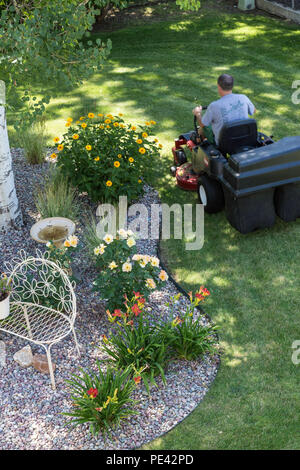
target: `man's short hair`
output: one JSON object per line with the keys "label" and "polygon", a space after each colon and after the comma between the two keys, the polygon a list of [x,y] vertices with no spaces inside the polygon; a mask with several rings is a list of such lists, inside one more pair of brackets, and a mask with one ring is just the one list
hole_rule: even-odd
{"label": "man's short hair", "polygon": [[228,74],[223,74],[219,76],[218,81],[218,85],[223,89],[221,90],[227,91],[232,90],[234,84],[234,80],[232,76]]}

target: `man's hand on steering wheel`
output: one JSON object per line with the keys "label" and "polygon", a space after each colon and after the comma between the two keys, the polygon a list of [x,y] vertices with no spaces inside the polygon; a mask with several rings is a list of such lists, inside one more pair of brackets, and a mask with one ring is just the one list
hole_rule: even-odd
{"label": "man's hand on steering wheel", "polygon": [[200,105],[198,106],[197,106],[193,109],[192,113],[193,111],[194,116],[197,116],[202,114],[202,106]]}

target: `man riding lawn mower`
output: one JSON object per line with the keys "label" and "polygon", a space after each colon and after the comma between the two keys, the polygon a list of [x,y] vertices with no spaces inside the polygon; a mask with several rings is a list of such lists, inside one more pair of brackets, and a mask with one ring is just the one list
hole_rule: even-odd
{"label": "man riding lawn mower", "polygon": [[[300,216],[300,136],[286,137],[276,142],[269,136],[257,131],[256,120],[247,116],[255,113],[255,107],[246,96],[232,93],[233,79],[230,75],[223,74],[218,78],[218,90],[221,98],[206,107],[197,107],[193,110],[194,118],[194,130],[179,136],[173,148],[174,165],[170,170],[176,178],[178,186],[186,190],[197,191],[200,203],[204,205],[205,212],[212,214],[224,209],[228,220],[232,226],[242,233],[248,233],[254,230],[271,227],[275,222],[277,215],[286,222],[293,221]],[[183,148],[185,144],[191,152],[191,162],[188,162]],[[202,109],[208,110],[202,118]]]}

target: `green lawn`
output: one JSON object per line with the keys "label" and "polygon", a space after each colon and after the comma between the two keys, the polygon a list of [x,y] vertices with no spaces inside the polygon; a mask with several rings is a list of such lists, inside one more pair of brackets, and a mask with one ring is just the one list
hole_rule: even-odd
{"label": "green lawn", "polygon": [[[291,362],[292,342],[300,338],[300,280],[299,276],[300,256],[300,222],[285,224],[278,220],[273,229],[242,236],[232,228],[223,213],[205,217],[205,244],[200,252],[185,252],[184,241],[172,240],[162,243],[163,253],[174,276],[187,289],[194,289],[203,284],[213,293],[205,308],[220,328],[220,338],[224,351],[218,375],[204,401],[185,421],[169,433],[144,448],[155,449],[300,449],[299,422],[300,403],[299,396],[299,368]],[[162,160],[153,163],[156,169],[155,185],[165,202],[196,203],[196,195],[183,192],[176,188],[168,170],[172,160],[171,151],[172,142],[179,133],[192,127],[191,107],[197,102],[207,104],[216,98],[216,77],[224,71],[233,74],[236,80],[235,92],[245,92],[258,108],[257,118],[260,129],[273,134],[277,139],[287,135],[299,134],[300,107],[291,103],[292,82],[300,77],[300,29],[283,21],[267,17],[242,14],[237,11],[233,15],[205,8],[200,14],[145,26],[141,25],[99,35],[113,40],[113,52],[102,72],[76,90],[59,96],[49,104],[47,115],[47,129],[50,140],[64,131],[64,119],[70,116],[75,119],[85,111],[124,112],[127,118],[137,122],[152,119],[157,121],[157,134],[164,145]]]}

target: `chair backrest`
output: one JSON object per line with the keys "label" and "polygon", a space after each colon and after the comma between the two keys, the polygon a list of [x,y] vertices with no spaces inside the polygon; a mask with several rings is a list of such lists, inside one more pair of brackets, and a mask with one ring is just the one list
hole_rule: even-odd
{"label": "chair backrest", "polygon": [[68,316],[71,320],[75,320],[76,314],[76,297],[74,292],[75,286],[75,282],[71,282],[68,276],[60,264],[60,263],[51,261],[47,252],[42,253],[39,249],[36,257],[27,255],[25,251],[21,250],[16,258],[9,263],[5,263],[5,268],[12,282],[12,286],[11,301],[16,301],[41,305],[63,313]]}
{"label": "chair backrest", "polygon": [[257,147],[257,122],[253,119],[243,119],[229,122],[224,124],[221,130],[219,137],[219,149],[224,156],[227,154],[231,155],[242,151],[243,147]]}

